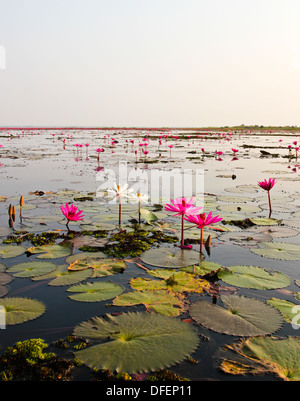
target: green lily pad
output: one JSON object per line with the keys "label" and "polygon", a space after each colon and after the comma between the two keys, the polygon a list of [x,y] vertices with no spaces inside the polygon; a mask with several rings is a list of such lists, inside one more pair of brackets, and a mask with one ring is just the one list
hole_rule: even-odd
{"label": "green lily pad", "polygon": [[11,234],[13,230],[11,228],[7,227],[0,227],[0,237],[5,237]]}
{"label": "green lily pad", "polygon": [[66,258],[66,263],[71,264],[75,262],[76,261],[82,260],[90,258],[97,259],[103,259],[107,258],[107,255],[102,252],[79,252],[81,253],[76,253]]}
{"label": "green lily pad", "polygon": [[197,265],[190,266],[182,268],[181,270],[185,272],[192,273],[201,276],[203,276],[210,273],[215,272],[222,268],[223,267],[219,264],[214,262],[206,261],[201,261],[201,263]]}
{"label": "green lily pad", "polygon": [[103,318],[99,317],[95,317],[75,327],[74,332],[75,336],[86,338],[99,343],[80,351],[75,352],[75,356],[85,364],[93,369],[108,369],[119,372],[127,372],[128,374],[149,372],[169,367],[180,362],[190,355],[197,347],[199,342],[199,338],[197,334],[191,326],[172,317],[159,315],[154,313],[142,312],[132,313],[128,312],[117,316],[107,315]]}
{"label": "green lily pad", "polygon": [[7,284],[13,280],[13,276],[11,274],[4,272],[0,272],[0,286],[3,286]]}
{"label": "green lily pad", "polygon": [[48,259],[52,259],[65,257],[70,255],[72,251],[69,247],[62,245],[55,245],[49,244],[51,245],[46,244],[48,245],[45,245],[34,247],[27,249],[27,253],[28,252],[32,254],[38,254],[37,258]]}
{"label": "green lily pad", "polygon": [[271,226],[280,224],[281,220],[279,220],[271,218],[262,218],[258,217],[256,218],[250,218],[250,221],[254,224],[260,226]]}
{"label": "green lily pad", "polygon": [[287,287],[291,284],[291,280],[285,274],[278,272],[269,273],[264,269],[259,267],[249,266],[232,266],[225,269],[227,270],[223,269],[218,272],[218,278],[230,285],[246,288],[261,289],[275,289]]}
{"label": "green lily pad", "polygon": [[264,242],[271,241],[272,237],[271,236],[266,234],[267,233],[257,233],[245,231],[241,231],[243,232],[227,232],[220,235],[219,238],[221,241],[230,242],[235,244],[249,246],[253,246],[260,242]]}
{"label": "green lily pad", "polygon": [[300,381],[300,337],[279,338],[275,337],[252,337],[240,340],[238,344],[227,345],[224,351],[221,365],[221,369],[225,372],[231,374],[250,374],[261,375],[271,373],[286,381]]}
{"label": "green lily pad", "polygon": [[37,277],[32,278],[33,281],[44,280],[51,279],[47,285],[54,286],[62,286],[71,285],[85,280],[92,277],[93,271],[92,269],[87,269],[80,271],[72,271],[68,270],[68,265],[59,265],[55,270],[48,273]]}
{"label": "green lily pad", "polygon": [[248,184],[250,185],[244,184],[246,185],[239,185],[235,187],[230,188],[226,188],[225,190],[226,192],[235,193],[257,193],[258,191],[258,190],[254,185]]}
{"label": "green lily pad", "polygon": [[280,238],[297,236],[299,233],[299,231],[295,229],[289,227],[281,226],[263,227],[265,226],[258,227],[260,226],[254,226],[250,228],[249,227],[249,231],[254,233],[255,234],[265,234],[270,236],[273,238]]}
{"label": "green lily pad", "polygon": [[217,210],[227,212],[239,212],[248,214],[249,213],[254,213],[259,212],[262,210],[259,206],[247,204],[242,204],[244,203],[239,204],[235,203],[236,204],[231,204],[221,205],[217,207]]}
{"label": "green lily pad", "polygon": [[3,257],[1,258],[6,259],[16,257],[21,255],[25,253],[26,249],[24,247],[17,245],[0,245],[0,257]]}
{"label": "green lily pad", "polygon": [[300,245],[291,243],[275,242],[262,242],[258,244],[259,248],[250,248],[251,252],[261,256],[279,260],[300,260]]}
{"label": "green lily pad", "polygon": [[146,290],[144,291],[137,291],[129,292],[122,294],[115,299],[114,298],[113,305],[116,306],[133,306],[141,304],[145,306],[147,310],[164,315],[171,316],[177,316],[181,314],[184,310],[184,302],[178,295],[176,296],[173,294],[163,290],[151,291]]}
{"label": "green lily pad", "polygon": [[32,320],[40,316],[45,312],[46,308],[42,302],[35,300],[27,298],[15,297],[7,298],[0,299],[0,305],[4,308],[5,312],[6,325],[13,325],[22,323],[27,321]]}
{"label": "green lily pad", "polygon": [[7,272],[11,273],[16,277],[33,277],[42,275],[51,272],[56,269],[56,264],[48,262],[34,261],[32,262],[26,262],[17,264],[12,266],[7,269]]}
{"label": "green lily pad", "polygon": [[119,295],[123,292],[123,288],[121,286],[114,283],[106,282],[96,282],[92,283],[88,282],[88,283],[78,285],[70,287],[67,291],[75,293],[77,294],[71,295],[70,294],[69,298],[77,301],[86,302],[98,302],[110,299],[115,297]]}
{"label": "green lily pad", "polygon": [[201,300],[191,305],[190,310],[191,317],[198,323],[209,329],[217,332],[235,336],[254,336],[270,334],[280,329],[283,324],[283,319],[281,315],[276,309],[257,299],[236,295],[222,295],[221,299],[225,307],[221,307],[216,304]]}
{"label": "green lily pad", "polygon": [[6,271],[6,267],[7,268],[4,264],[0,263],[0,272],[2,272]]}
{"label": "green lily pad", "polygon": [[300,326],[300,305],[295,304],[291,302],[285,300],[274,298],[272,298],[267,301],[267,303],[275,308],[280,311],[284,318],[286,322],[291,323],[296,327],[299,328]]}
{"label": "green lily pad", "polygon": [[69,265],[68,269],[71,271],[78,271],[83,270],[89,268],[93,268],[93,278],[107,276],[119,273],[125,270],[127,266],[125,261],[121,260],[105,258],[103,259],[95,258],[91,255],[82,259],[75,261]]}
{"label": "green lily pad", "polygon": [[180,268],[200,263],[201,259],[200,253],[190,250],[179,249],[173,248],[155,248],[143,252],[140,256],[141,260],[145,263],[152,266],[168,268]]}
{"label": "green lily pad", "polygon": [[160,270],[152,270],[147,272],[151,275],[156,278],[160,278],[163,280],[152,280],[139,277],[130,279],[130,283],[131,287],[137,290],[166,290],[171,291],[176,293],[185,292],[202,293],[209,289],[210,285],[209,285],[208,281],[201,279],[197,278],[192,274],[181,271],[175,272],[171,270],[162,269]]}

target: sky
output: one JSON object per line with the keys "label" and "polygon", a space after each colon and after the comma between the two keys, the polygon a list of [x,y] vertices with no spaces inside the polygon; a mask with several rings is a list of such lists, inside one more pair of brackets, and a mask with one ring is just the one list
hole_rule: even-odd
{"label": "sky", "polygon": [[294,0],[64,0],[0,0],[0,126],[99,127],[218,127],[240,125],[300,126],[300,0]]}

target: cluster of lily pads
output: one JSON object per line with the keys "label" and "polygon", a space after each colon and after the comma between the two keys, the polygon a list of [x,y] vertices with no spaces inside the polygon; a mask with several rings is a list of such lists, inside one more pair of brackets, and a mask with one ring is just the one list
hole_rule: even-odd
{"label": "cluster of lily pads", "polygon": [[[76,191],[63,190],[56,193],[31,194],[24,196],[22,206],[22,219],[14,221],[13,227],[1,227],[0,264],[0,304],[6,311],[6,325],[20,324],[47,314],[47,306],[40,300],[8,296],[10,280],[28,278],[35,282],[44,280],[47,285],[65,287],[67,296],[74,301],[86,303],[108,301],[121,312],[94,317],[77,325],[72,334],[90,340],[91,345],[73,354],[89,367],[133,374],[154,371],[172,366],[191,356],[202,343],[197,331],[201,327],[230,336],[239,337],[240,341],[221,350],[219,358],[221,371],[232,374],[272,373],[285,380],[299,380],[299,340],[297,336],[283,338],[274,336],[284,325],[293,325],[298,328],[297,314],[300,292],[288,293],[295,298],[294,302],[270,296],[266,301],[239,294],[239,289],[267,290],[281,290],[289,287],[293,282],[285,273],[257,266],[242,265],[228,266],[206,259],[201,249],[201,243],[210,237],[213,241],[210,251],[222,244],[241,246],[253,254],[272,260],[300,261],[300,245],[292,242],[277,241],[277,238],[297,237],[300,225],[298,212],[291,206],[293,219],[280,220],[260,215],[267,206],[257,206],[245,193],[257,193],[256,187],[244,185],[227,189],[234,197],[206,195],[203,212],[207,210],[221,212],[223,217],[214,228],[205,227],[200,239],[198,227],[188,226],[183,240],[191,247],[181,246],[182,225],[164,205],[148,205],[138,209],[132,204],[122,204],[122,215],[118,205],[110,205],[108,210],[101,213],[94,194],[82,194]],[[132,264],[143,273],[140,277],[131,277],[127,289],[113,280]],[[48,234],[58,234],[51,242],[34,246],[28,233],[38,233],[46,240]],[[64,230],[65,220],[57,210],[62,203],[66,206],[61,210],[72,227]],[[33,260],[25,262],[12,263],[25,254]],[[74,202],[81,205],[77,210],[66,207]],[[18,199],[1,199],[8,206]],[[299,194],[295,194],[291,201],[299,201]],[[44,209],[54,211],[49,215],[43,214]],[[79,219],[68,218],[74,212]],[[300,281],[295,279],[294,284],[299,287]]]}

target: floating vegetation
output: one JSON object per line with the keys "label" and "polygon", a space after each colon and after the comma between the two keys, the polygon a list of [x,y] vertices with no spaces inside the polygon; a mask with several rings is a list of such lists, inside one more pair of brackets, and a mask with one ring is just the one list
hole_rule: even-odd
{"label": "floating vegetation", "polygon": [[17,245],[0,245],[0,257],[3,259],[7,259],[16,257],[24,254],[26,250],[24,247]]}
{"label": "floating vegetation", "polygon": [[36,258],[47,259],[51,259],[62,258],[67,256],[71,254],[71,249],[66,245],[61,245],[56,244],[52,245],[45,245],[34,247],[29,248],[25,251],[29,254],[37,254]]}
{"label": "floating vegetation", "polygon": [[201,261],[201,257],[198,252],[179,248],[155,248],[141,254],[140,257],[143,262],[149,265],[166,268],[180,268],[189,266],[195,264],[199,264]]}
{"label": "floating vegetation", "polygon": [[283,324],[283,319],[280,313],[274,308],[259,300],[252,298],[236,295],[222,295],[221,300],[225,307],[202,300],[193,303],[190,308],[190,315],[196,322],[214,331],[225,334],[236,336],[254,336],[270,334],[275,332],[280,329]]}
{"label": "floating vegetation", "polygon": [[220,366],[224,372],[234,375],[246,375],[250,374],[257,375],[275,374],[279,378],[285,381],[300,381],[300,337],[287,337],[289,338],[265,337],[252,337],[242,340],[238,343],[226,346],[222,355],[223,360]]}
{"label": "floating vegetation", "polygon": [[291,243],[275,242],[262,242],[258,244],[258,248],[251,248],[251,252],[252,252],[260,256],[269,258],[273,259],[284,260],[289,260],[291,261],[300,260],[300,245]]}
{"label": "floating vegetation", "polygon": [[230,266],[229,268],[218,270],[218,278],[227,283],[231,285],[247,288],[260,289],[264,290],[267,289],[275,289],[287,287],[291,284],[291,280],[284,274],[279,272],[275,272],[269,273],[263,268],[258,267],[254,266]]}
{"label": "floating vegetation", "polygon": [[185,311],[185,307],[184,298],[179,295],[175,295],[164,290],[155,290],[153,291],[145,289],[139,291],[127,292],[118,296],[118,297],[113,300],[113,305],[116,306],[130,307],[138,305],[144,305],[147,311],[151,311],[160,314],[168,316],[178,316]]}
{"label": "floating vegetation", "polygon": [[10,267],[7,270],[8,273],[12,273],[15,277],[34,277],[44,275],[56,269],[56,264],[49,262],[33,261],[35,262],[26,262],[17,264]]}
{"label": "floating vegetation", "polygon": [[88,269],[77,271],[71,271],[68,269],[68,265],[60,265],[50,272],[46,274],[40,275],[36,277],[32,277],[32,281],[49,280],[48,285],[53,286],[65,286],[74,284],[85,280],[92,277],[93,273],[93,269]]}
{"label": "floating vegetation", "polygon": [[0,299],[0,305],[4,308],[5,314],[5,321],[6,325],[13,325],[23,323],[30,320],[36,319],[44,313],[46,309],[45,305],[39,301],[27,298],[17,297],[9,297]]}
{"label": "floating vegetation", "polygon": [[123,288],[121,286],[114,283],[106,282],[95,282],[91,283],[89,282],[87,283],[78,285],[70,287],[67,291],[75,294],[69,296],[69,298],[76,301],[85,302],[99,302],[105,300],[111,299],[119,295],[123,292]]}
{"label": "floating vegetation", "polygon": [[75,356],[86,365],[93,369],[107,369],[118,372],[126,372],[130,374],[137,373],[150,372],[169,367],[183,360],[193,353],[199,344],[199,338],[194,329],[189,325],[174,318],[146,312],[140,312],[134,313],[128,312],[117,316],[107,315],[103,317],[95,317],[75,327],[74,331],[74,335],[92,340],[96,345],[90,346],[83,350],[75,352]]}

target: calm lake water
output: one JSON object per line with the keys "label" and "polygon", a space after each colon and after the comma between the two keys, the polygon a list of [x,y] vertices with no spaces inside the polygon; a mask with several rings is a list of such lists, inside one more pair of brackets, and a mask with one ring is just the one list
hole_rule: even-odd
{"label": "calm lake water", "polygon": [[[8,204],[18,205],[20,194],[26,199],[23,214],[25,224],[28,218],[34,233],[38,228],[33,219],[39,216],[61,216],[61,218],[45,223],[40,229],[55,230],[66,230],[64,219],[60,211],[60,205],[68,201],[82,208],[91,206],[90,202],[74,202],[74,193],[64,190],[77,191],[82,195],[93,195],[118,181],[149,195],[152,204],[159,203],[163,205],[175,195],[194,196],[199,206],[205,205],[205,212],[211,210],[228,221],[256,217],[268,218],[268,194],[258,186],[256,182],[275,177],[277,183],[271,191],[272,205],[272,218],[280,220],[284,227],[295,230],[292,235],[271,238],[275,241],[299,244],[300,212],[299,160],[289,157],[288,144],[294,148],[293,141],[300,141],[299,135],[279,132],[268,133],[240,132],[227,134],[219,132],[204,133],[192,131],[86,130],[27,130],[15,131],[3,130],[0,135],[0,174],[1,186],[0,197],[8,197],[0,203],[0,228],[8,228]],[[29,278],[14,278],[7,286],[8,291],[5,297],[26,297],[42,301],[46,306],[46,312],[36,319],[0,330],[0,343],[3,350],[17,341],[41,337],[48,343],[67,337],[78,324],[92,317],[114,312],[146,310],[143,306],[127,307],[108,306],[112,300],[97,302],[77,302],[69,298],[65,286],[50,287],[47,280],[33,281]],[[219,283],[226,290],[265,301],[273,297],[299,304],[294,295],[299,289],[295,282],[299,277],[299,261],[281,260],[255,255],[243,241],[237,242],[223,238],[221,233],[216,232],[212,239],[211,255],[204,254],[206,259],[226,267],[238,265],[256,266],[283,273],[291,279],[291,285],[285,289],[269,290],[248,289]],[[197,360],[196,364],[186,361],[169,368],[180,375],[194,381],[207,380],[280,380],[272,375],[258,376],[231,376],[220,371],[217,353],[222,346],[236,342],[239,337],[222,334],[195,323],[195,329],[202,340],[192,357]],[[129,279],[136,277],[148,277],[147,273],[133,262],[128,262],[126,270],[122,273],[100,279],[121,284],[125,291],[130,291]],[[298,336],[299,331],[286,321],[281,329],[275,333],[277,337]],[[99,214],[109,211],[117,214],[117,208],[111,203],[105,203],[102,198],[97,198],[92,205],[99,207]],[[25,254],[17,257],[0,260],[7,268],[30,259]],[[14,229],[21,228],[17,213]],[[86,213],[86,219],[93,222],[93,213]],[[75,380],[86,379],[85,373],[79,374]],[[64,263],[64,257],[53,261],[59,265]],[[190,319],[188,311],[178,318]],[[98,161],[97,148],[104,148]],[[79,230],[80,226],[73,224],[71,230]],[[243,231],[238,227],[230,227],[239,233]],[[34,191],[43,191],[43,195],[37,196]],[[0,238],[0,245],[6,237],[3,233]],[[37,256],[31,254],[30,261],[35,260]],[[207,300],[211,300],[210,295],[203,295]],[[199,250],[199,245],[193,245],[193,249]],[[141,149],[145,149],[149,152],[146,156]],[[235,156],[232,148],[239,150]],[[147,142],[147,147],[138,145]],[[271,154],[262,155],[262,150]],[[32,246],[29,242],[22,246]],[[175,225],[180,222],[174,218]]]}

